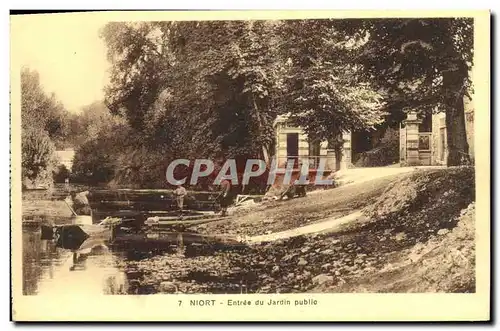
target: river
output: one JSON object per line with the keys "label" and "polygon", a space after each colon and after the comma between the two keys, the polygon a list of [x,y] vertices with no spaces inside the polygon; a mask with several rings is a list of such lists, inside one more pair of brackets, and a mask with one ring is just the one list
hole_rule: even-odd
{"label": "river", "polygon": [[114,252],[105,246],[105,242],[90,249],[74,252],[56,247],[53,241],[43,240],[39,229],[25,228],[22,233],[23,251],[23,295],[67,295],[70,291],[72,295],[79,294],[91,295],[100,294],[126,294],[128,281],[125,273],[117,267],[117,262],[124,259],[122,252]]}
{"label": "river", "polygon": [[53,240],[43,240],[40,229],[25,227],[23,231],[23,295],[54,296],[76,295],[90,296],[100,294],[152,294],[171,290],[174,281],[178,290],[184,293],[239,293],[243,292],[242,282],[246,282],[247,275],[241,274],[241,265],[233,265],[228,258],[231,254],[242,254],[248,248],[244,245],[219,243],[203,235],[186,232],[162,232],[161,238],[145,234],[133,234],[120,237],[114,237],[112,246],[107,239],[86,239],[77,251],[57,247]]}
{"label": "river", "polygon": [[[50,296],[112,294],[149,294],[171,291],[170,282],[175,282],[179,292],[188,293],[214,293],[241,292],[241,279],[232,275],[213,277],[232,267],[226,257],[229,252],[217,254],[220,250],[234,252],[236,248],[209,242],[195,233],[182,233],[182,242],[186,243],[185,251],[180,255],[175,242],[171,246],[164,243],[157,244],[152,240],[141,238],[141,235],[128,236],[126,242],[114,239],[112,246],[104,241],[85,244],[86,249],[76,252],[56,246],[52,240],[42,240],[41,230],[36,220],[51,224],[70,224],[74,221],[65,215],[72,215],[61,199],[67,194],[67,187],[58,185],[53,192],[37,191],[23,193],[23,214],[26,220],[35,220],[32,226],[24,225],[22,233],[23,257],[22,285],[24,295]],[[174,241],[180,233],[173,232],[167,235]],[[53,216],[36,217],[34,216],[48,214]],[[73,188],[72,190],[80,191],[84,188]],[[51,213],[45,213],[48,208]],[[205,269],[214,269],[209,272]]]}

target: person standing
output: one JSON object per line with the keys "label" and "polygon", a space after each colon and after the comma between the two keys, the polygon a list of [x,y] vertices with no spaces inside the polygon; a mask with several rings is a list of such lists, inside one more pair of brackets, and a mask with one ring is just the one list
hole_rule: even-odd
{"label": "person standing", "polygon": [[69,178],[70,177],[66,177],[65,180],[65,189],[66,191],[70,191]]}
{"label": "person standing", "polygon": [[176,189],[174,191],[174,195],[176,199],[178,209],[182,218],[183,209],[184,199],[187,194],[187,192],[185,188],[181,185],[178,185]]}
{"label": "person standing", "polygon": [[305,164],[301,162],[299,166],[300,166],[299,178],[298,179],[299,183],[295,185],[295,194],[296,194],[300,197],[305,197],[306,195],[306,184],[309,180],[309,168],[308,164]]}
{"label": "person standing", "polygon": [[227,179],[223,179],[220,185],[221,187],[221,192],[219,196],[220,197],[221,215],[223,217],[227,215],[227,209],[230,204],[232,199],[231,194],[231,182]]}
{"label": "person standing", "polygon": [[90,215],[93,213],[92,212],[89,201],[90,192],[88,190],[79,193],[71,192],[68,200],[70,200],[72,204],[73,212],[74,210],[75,214],[82,215]]}

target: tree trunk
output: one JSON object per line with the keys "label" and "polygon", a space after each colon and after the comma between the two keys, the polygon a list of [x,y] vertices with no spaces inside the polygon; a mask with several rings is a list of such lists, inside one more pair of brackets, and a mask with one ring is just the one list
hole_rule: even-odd
{"label": "tree trunk", "polygon": [[340,146],[336,146],[334,150],[336,150],[335,151],[336,165],[335,163],[336,170],[340,170],[341,166],[342,156],[342,146],[338,145]]}
{"label": "tree trunk", "polygon": [[334,150],[335,158],[335,169],[336,171],[340,170],[341,163],[342,159],[342,155],[343,145],[342,134],[335,134],[329,139],[328,140],[328,149],[332,149]]}
{"label": "tree trunk", "polygon": [[263,145],[262,148],[262,152],[264,160],[264,161],[267,165],[269,162],[269,153],[266,147],[266,146]]}
{"label": "tree trunk", "polygon": [[447,144],[448,153],[447,160],[447,166],[454,166],[460,165],[470,160],[466,133],[464,107],[464,95],[463,84],[468,70],[461,65],[459,69],[447,71],[443,73],[443,86],[446,92],[446,98],[445,102],[446,110],[446,122]]}
{"label": "tree trunk", "polygon": [[457,166],[469,161],[470,159],[468,152],[468,145],[465,124],[464,103],[463,98],[456,103],[455,108],[449,108],[446,113],[446,126],[448,151],[447,162],[447,166]]}
{"label": "tree trunk", "polygon": [[[262,121],[260,116],[260,112],[255,98],[255,96],[252,92],[252,102],[256,113],[258,130],[258,134],[261,134],[262,125]],[[262,153],[262,155],[266,164],[269,162],[269,153],[267,148],[263,143],[261,147]]]}

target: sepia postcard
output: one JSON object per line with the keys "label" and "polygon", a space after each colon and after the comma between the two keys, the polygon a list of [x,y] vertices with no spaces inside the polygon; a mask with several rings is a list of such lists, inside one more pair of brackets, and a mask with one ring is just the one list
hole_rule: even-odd
{"label": "sepia postcard", "polygon": [[11,14],[11,193],[12,319],[17,322],[32,321],[474,321],[490,321],[490,12],[482,11],[126,11],[35,14]]}

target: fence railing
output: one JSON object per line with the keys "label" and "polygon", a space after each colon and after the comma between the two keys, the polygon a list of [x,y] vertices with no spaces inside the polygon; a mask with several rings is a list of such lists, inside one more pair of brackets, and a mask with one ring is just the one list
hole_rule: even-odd
{"label": "fence railing", "polygon": [[279,168],[286,168],[288,164],[293,163],[293,169],[299,169],[303,167],[301,166],[306,166],[310,169],[318,169],[322,161],[325,170],[329,169],[329,164],[335,160],[334,156],[329,156],[323,155],[321,156],[286,156],[277,158],[277,164]]}

